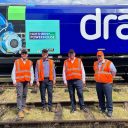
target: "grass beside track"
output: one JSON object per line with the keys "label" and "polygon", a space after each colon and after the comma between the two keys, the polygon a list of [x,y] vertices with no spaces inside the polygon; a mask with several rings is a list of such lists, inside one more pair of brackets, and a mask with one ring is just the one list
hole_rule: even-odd
{"label": "grass beside track", "polygon": [[[128,99],[128,87],[113,87],[113,101],[127,101]],[[16,102],[16,89],[14,88],[5,88],[5,91],[4,92],[0,94],[0,103],[12,102]],[[54,88],[53,91],[53,102],[66,101],[70,101],[69,96],[69,95],[68,91],[65,91],[66,88]],[[95,88],[84,88],[84,100],[87,101],[98,101],[96,92]],[[28,89],[27,103],[28,102],[40,102],[40,93],[38,89],[37,93],[31,93],[32,89]],[[76,94],[76,98],[78,102],[78,98]],[[47,92],[46,94],[46,100],[47,98]]]}

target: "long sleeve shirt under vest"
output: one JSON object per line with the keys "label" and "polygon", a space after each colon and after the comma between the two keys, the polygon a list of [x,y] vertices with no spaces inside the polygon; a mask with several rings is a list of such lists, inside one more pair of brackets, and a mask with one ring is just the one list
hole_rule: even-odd
{"label": "long sleeve shirt under vest", "polygon": [[[47,58],[44,62],[43,60],[43,66],[41,67],[44,67],[44,77],[49,77],[49,62]],[[36,64],[35,71],[35,81],[38,81],[38,71],[37,66]],[[53,73],[53,80],[56,80],[56,75],[55,66],[54,64]]]}
{"label": "long sleeve shirt under vest", "polygon": [[[15,62],[14,64],[11,76],[13,83],[16,83],[16,69]],[[33,84],[34,78],[34,74],[33,67],[32,65],[30,71],[31,75],[31,79],[30,83]],[[22,58],[23,63],[27,63],[26,62],[25,60],[24,62]]]}
{"label": "long sleeve shirt under vest", "polygon": [[[82,81],[85,82],[86,76],[84,68],[82,61],[81,62],[82,74]],[[67,83],[65,71],[65,64],[63,67],[63,80],[66,85]],[[70,61],[72,62],[73,64],[76,58],[75,57],[74,59]]]}
{"label": "long sleeve shirt under vest", "polygon": [[[113,76],[113,73],[116,74],[117,70],[113,63],[114,62],[111,62],[110,67],[110,71],[112,74]],[[101,67],[104,62],[105,64],[105,58],[102,62],[98,62],[98,67],[100,70],[100,66]]]}

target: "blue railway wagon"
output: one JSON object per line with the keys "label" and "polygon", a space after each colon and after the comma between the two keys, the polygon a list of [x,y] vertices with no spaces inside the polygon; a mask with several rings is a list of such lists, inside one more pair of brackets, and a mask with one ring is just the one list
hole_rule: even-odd
{"label": "blue railway wagon", "polygon": [[[2,64],[7,63],[7,58],[9,59],[8,64],[12,63],[15,58],[19,56],[19,52],[22,47],[26,47],[29,51],[30,57],[34,62],[40,55],[43,48],[48,49],[50,54],[55,60],[57,68],[57,74],[62,73],[63,60],[66,58],[68,50],[72,48],[77,52],[75,53],[83,59],[83,60],[87,75],[93,75],[93,70],[92,68],[94,60],[96,60],[96,52],[99,50],[103,50],[106,55],[106,57],[113,61],[116,66],[118,71],[118,75],[120,75],[127,80],[127,73],[128,65],[127,67],[128,55],[128,45],[127,47],[128,39],[128,6],[124,5],[98,6],[72,5],[26,5],[12,6],[14,5],[4,6],[2,4],[0,11],[1,17],[5,17],[4,20],[6,19],[6,24],[1,20],[0,25],[2,30],[8,22],[8,29],[4,29],[0,34],[2,42],[0,42],[1,48],[0,56],[5,58],[0,63]],[[3,33],[11,34],[10,31],[13,31],[13,33],[17,34],[17,37],[6,40],[4,40],[5,35],[7,35]],[[15,11],[20,10],[22,11]]]}

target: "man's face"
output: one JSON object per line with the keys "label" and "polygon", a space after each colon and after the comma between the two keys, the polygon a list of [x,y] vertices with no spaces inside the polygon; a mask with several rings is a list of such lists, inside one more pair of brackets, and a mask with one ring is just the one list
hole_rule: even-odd
{"label": "man's face", "polygon": [[42,53],[42,58],[45,59],[48,57],[48,53]]}
{"label": "man's face", "polygon": [[97,55],[97,58],[99,62],[102,62],[104,60],[104,56],[100,55]]}
{"label": "man's face", "polygon": [[75,53],[68,53],[68,55],[70,59],[74,59],[75,55]]}
{"label": "man's face", "polygon": [[28,54],[26,53],[21,53],[22,60],[23,58],[24,60],[28,58]]}

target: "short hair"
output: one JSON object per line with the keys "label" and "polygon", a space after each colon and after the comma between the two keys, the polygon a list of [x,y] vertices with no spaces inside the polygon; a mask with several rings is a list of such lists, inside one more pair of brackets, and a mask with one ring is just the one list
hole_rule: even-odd
{"label": "short hair", "polygon": [[68,53],[71,53],[72,54],[76,52],[72,49],[70,49]]}
{"label": "short hair", "polygon": [[28,54],[28,50],[26,48],[22,48],[21,50],[21,54]]}
{"label": "short hair", "polygon": [[43,53],[48,53],[48,50],[47,49],[43,49],[42,52]]}

